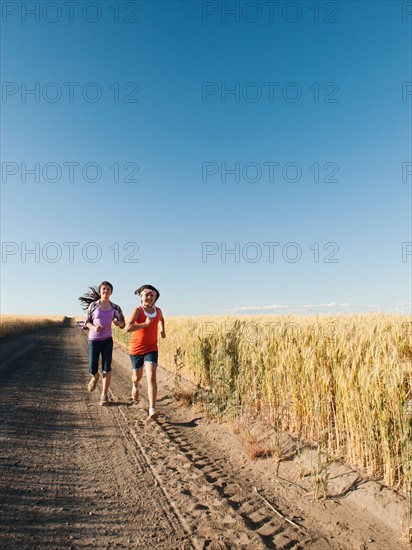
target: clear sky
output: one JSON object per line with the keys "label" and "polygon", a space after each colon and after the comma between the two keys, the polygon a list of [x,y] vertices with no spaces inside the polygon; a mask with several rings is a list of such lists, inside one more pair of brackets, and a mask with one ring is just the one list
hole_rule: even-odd
{"label": "clear sky", "polygon": [[2,205],[1,312],[13,314],[82,314],[77,298],[90,286],[108,279],[114,286],[113,300],[128,314],[135,305],[134,290],[143,283],[154,284],[162,293],[158,303],[168,315],[243,313],[315,313],[385,311],[410,313],[412,252],[411,219],[411,112],[412,100],[411,45],[412,2],[399,1],[249,1],[71,1],[2,1],[1,65],[2,87],[1,112],[1,191]]}

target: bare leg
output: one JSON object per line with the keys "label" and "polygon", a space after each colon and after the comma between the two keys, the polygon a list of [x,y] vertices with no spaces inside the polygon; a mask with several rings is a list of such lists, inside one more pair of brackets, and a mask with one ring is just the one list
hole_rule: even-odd
{"label": "bare leg", "polygon": [[146,369],[146,373],[148,388],[149,409],[155,408],[156,401],[157,397],[157,379],[156,375],[157,365],[154,363],[145,362]]}
{"label": "bare leg", "polygon": [[105,395],[107,395],[109,390],[112,374],[111,370],[110,372],[104,373],[103,374],[102,394]]}
{"label": "bare leg", "polygon": [[132,375],[132,399],[134,399],[136,394],[134,396],[133,391],[138,392],[138,385],[143,375],[143,368],[139,368],[141,369],[135,370],[133,368]]}

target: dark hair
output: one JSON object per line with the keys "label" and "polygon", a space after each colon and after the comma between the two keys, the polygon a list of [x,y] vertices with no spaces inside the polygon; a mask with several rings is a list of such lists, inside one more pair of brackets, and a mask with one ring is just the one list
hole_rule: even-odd
{"label": "dark hair", "polygon": [[104,282],[101,282],[98,288],[99,295],[100,293],[101,287],[104,285],[109,286],[111,290],[111,293],[113,293],[113,286],[110,282],[106,281],[102,281]]}
{"label": "dark hair", "polygon": [[103,285],[109,286],[113,293],[113,285],[107,281],[102,281],[98,287],[94,286],[90,286],[88,291],[82,296],[78,298],[80,300],[82,308],[86,310],[91,303],[96,301],[100,299],[100,292]]}
{"label": "dark hair", "polygon": [[149,284],[144,284],[146,285],[143,285],[136,290],[135,290],[134,294],[140,294],[144,289],[148,289],[153,291],[157,293],[157,295],[156,302],[160,295],[160,294],[158,290],[153,286]]}

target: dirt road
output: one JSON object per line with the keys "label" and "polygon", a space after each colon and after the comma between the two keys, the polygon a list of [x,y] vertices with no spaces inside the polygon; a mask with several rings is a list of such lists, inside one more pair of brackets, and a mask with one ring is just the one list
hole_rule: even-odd
{"label": "dirt road", "polygon": [[87,393],[87,347],[84,335],[68,318],[64,326],[4,340],[1,355],[0,425],[1,461],[0,526],[0,547],[5,549],[22,548],[132,548],[181,549],[190,548],[363,549],[407,548],[395,527],[371,514],[366,505],[359,506],[347,499],[319,502],[306,498],[309,492],[297,479],[276,476],[273,461],[267,460],[254,463],[247,459],[236,437],[223,427],[206,421],[200,413],[180,407],[174,400],[170,388],[170,375],[159,369],[159,421],[147,421],[147,405],[143,383],[143,400],[137,405],[129,402],[130,369],[128,356],[119,348],[115,348],[111,403],[109,407],[99,407],[99,388],[93,393]]}

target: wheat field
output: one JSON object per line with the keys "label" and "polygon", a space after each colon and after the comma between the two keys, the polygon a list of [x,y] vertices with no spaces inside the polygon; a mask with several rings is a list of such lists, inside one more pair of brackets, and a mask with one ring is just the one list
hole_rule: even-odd
{"label": "wheat field", "polygon": [[0,338],[7,336],[27,333],[39,330],[48,326],[61,324],[65,317],[63,316],[49,316],[41,315],[37,316],[33,315],[16,315],[0,314]]}
{"label": "wheat field", "polygon": [[[161,365],[196,384],[209,413],[218,418],[232,421],[246,413],[264,418],[278,431],[282,430],[292,434],[300,441],[313,443],[334,458],[343,460],[370,476],[381,479],[389,485],[404,489],[410,486],[412,475],[412,323],[408,317],[383,314],[360,315],[265,317],[171,317],[166,320],[167,338],[159,341],[159,361]],[[129,334],[116,328],[114,338],[126,346]]]}

